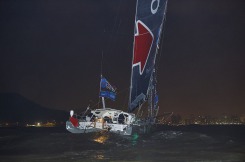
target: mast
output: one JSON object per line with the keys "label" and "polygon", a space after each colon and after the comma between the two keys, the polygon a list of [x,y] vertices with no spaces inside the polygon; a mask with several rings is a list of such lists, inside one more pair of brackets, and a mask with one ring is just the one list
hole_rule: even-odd
{"label": "mast", "polygon": [[[101,80],[100,80],[100,92],[101,92],[102,86],[103,83],[102,82],[103,81],[102,78],[104,77],[102,76],[102,72],[101,72]],[[102,105],[103,105],[103,109],[105,109],[105,99],[104,99],[104,96],[100,96],[102,98]],[[103,58],[103,53],[102,53],[102,58]],[[102,65],[102,62],[101,65]],[[101,66],[102,67],[102,66]],[[102,69],[102,68],[101,69]],[[102,71],[102,70],[101,70]]]}
{"label": "mast", "polygon": [[102,99],[103,109],[105,109],[105,101],[103,96]]}
{"label": "mast", "polygon": [[[103,68],[103,51],[102,49],[101,60],[101,77],[100,86],[100,90],[101,92],[101,87],[103,75],[102,76]],[[102,98],[102,101],[103,109],[105,109],[105,101],[104,96],[100,97]]]}

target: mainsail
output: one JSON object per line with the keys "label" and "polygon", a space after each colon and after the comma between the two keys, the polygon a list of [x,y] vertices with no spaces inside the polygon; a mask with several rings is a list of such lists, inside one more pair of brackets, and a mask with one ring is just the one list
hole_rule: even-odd
{"label": "mainsail", "polygon": [[129,112],[131,112],[137,108],[141,104],[147,100],[148,94],[151,90],[148,89],[152,86],[153,74],[155,67],[155,61],[159,46],[161,34],[167,7],[167,0],[137,0],[136,9],[135,21],[134,42],[133,57],[132,61],[131,84],[130,89],[129,108]]}

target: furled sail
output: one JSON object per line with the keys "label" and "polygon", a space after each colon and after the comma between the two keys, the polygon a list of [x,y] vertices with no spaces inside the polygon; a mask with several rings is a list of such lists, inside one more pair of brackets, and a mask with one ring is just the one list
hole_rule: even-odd
{"label": "furled sail", "polygon": [[158,51],[158,46],[160,42],[160,38],[162,31],[162,29],[166,12],[167,4],[167,0],[137,0],[136,9],[135,21],[134,38],[134,44],[132,64],[131,81],[130,91],[129,106],[129,112],[131,112],[135,109],[147,99],[147,94],[155,64],[156,55]]}

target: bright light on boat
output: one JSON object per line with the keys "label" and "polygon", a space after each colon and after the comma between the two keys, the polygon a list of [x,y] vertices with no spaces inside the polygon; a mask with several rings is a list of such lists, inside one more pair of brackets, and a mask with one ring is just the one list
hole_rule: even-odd
{"label": "bright light on boat", "polygon": [[72,110],[70,110],[70,116],[72,117],[74,115],[74,111]]}
{"label": "bright light on boat", "polygon": [[96,120],[98,121],[96,122],[98,122],[102,123],[103,121],[101,118]]}

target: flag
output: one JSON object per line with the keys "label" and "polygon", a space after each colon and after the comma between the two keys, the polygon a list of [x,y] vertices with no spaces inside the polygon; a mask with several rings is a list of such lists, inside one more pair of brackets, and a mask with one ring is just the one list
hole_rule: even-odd
{"label": "flag", "polygon": [[106,89],[111,91],[114,92],[117,90],[112,86],[111,85],[103,76],[101,79],[100,86],[101,84],[101,89]]}
{"label": "flag", "polygon": [[100,97],[105,97],[110,99],[114,101],[115,101],[116,95],[114,92],[104,91],[100,91]]}
{"label": "flag", "polygon": [[101,78],[100,87],[100,97],[105,97],[110,99],[114,101],[116,97],[116,89],[103,77]]}

